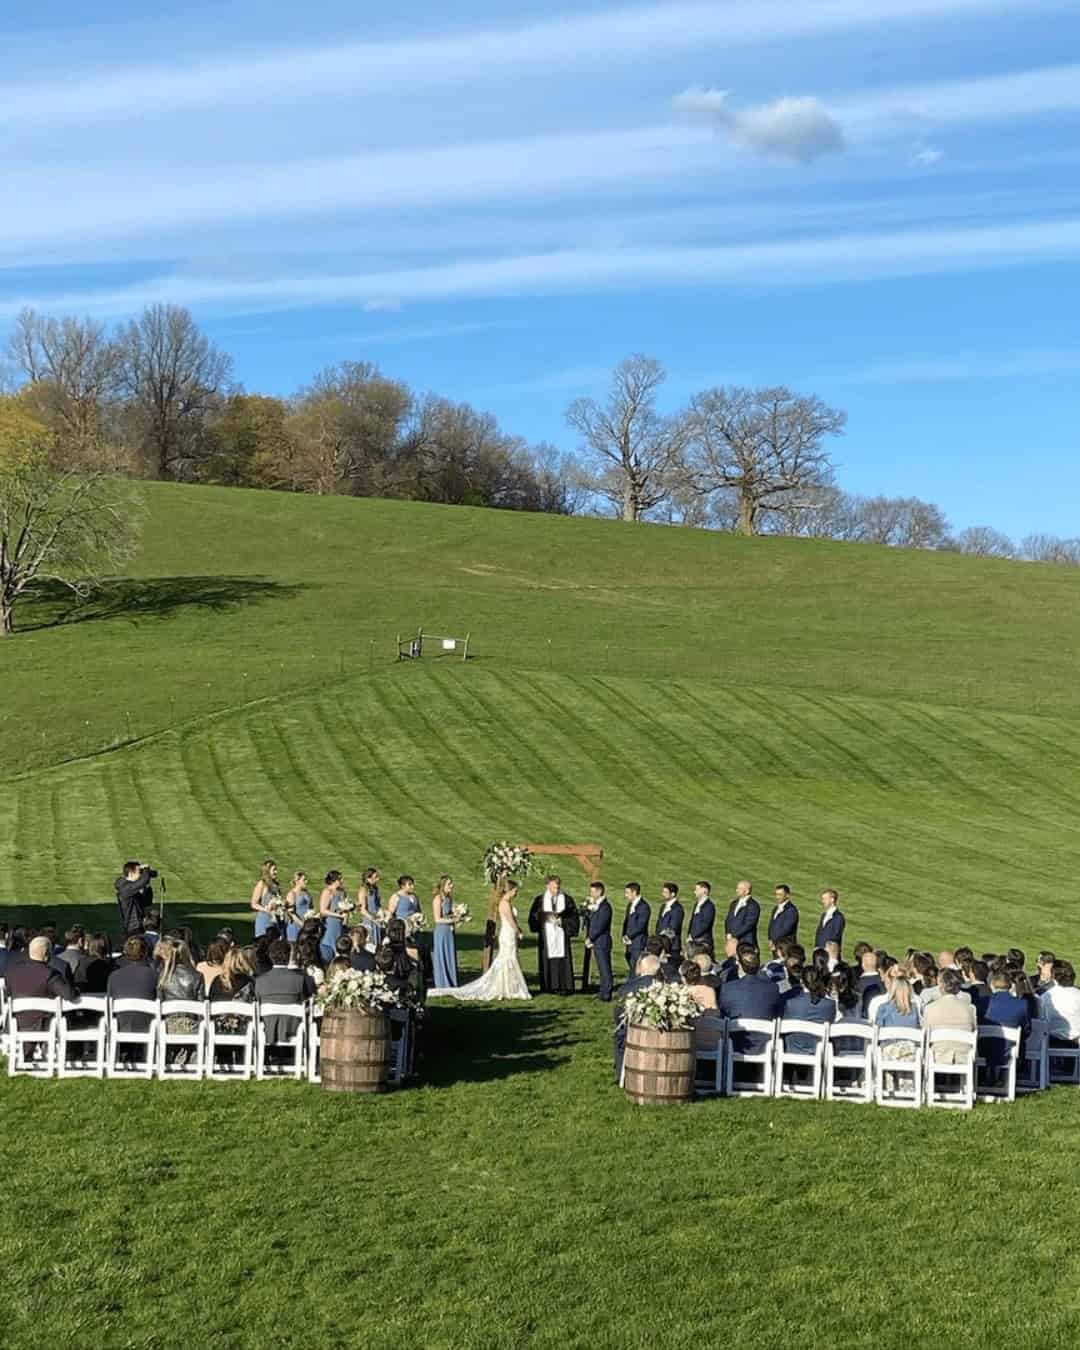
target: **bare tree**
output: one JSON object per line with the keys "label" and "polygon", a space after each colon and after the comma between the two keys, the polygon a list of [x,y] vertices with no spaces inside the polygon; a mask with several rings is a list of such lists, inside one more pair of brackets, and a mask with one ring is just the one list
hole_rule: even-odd
{"label": "bare tree", "polygon": [[231,376],[231,357],[218,350],[198,328],[188,310],[180,307],[159,304],[148,307],[139,318],[129,323],[120,336],[121,380],[135,418],[135,433],[152,472],[161,479],[191,477],[192,465],[211,451],[205,434],[207,419],[227,390]]}
{"label": "bare tree", "polygon": [[81,595],[131,555],[138,539],[139,515],[129,487],[104,468],[81,471],[54,468],[55,435],[13,400],[0,400],[0,637],[13,633],[16,604],[34,582],[53,580]]}
{"label": "bare tree", "polygon": [[798,396],[784,387],[753,389],[733,387],[708,390],[692,399],[689,421],[690,437],[689,476],[699,492],[708,495],[719,492],[736,492],[739,501],[738,530],[747,536],[757,533],[765,512],[814,506],[813,492],[832,481],[833,465],[823,443],[826,437],[841,434],[847,421],[845,413],[829,408],[815,396]]}
{"label": "bare tree", "polygon": [[615,504],[625,521],[637,521],[670,498],[686,439],[686,425],[683,416],[665,417],[656,410],[656,395],[666,376],[662,366],[652,358],[637,354],[620,363],[615,370],[607,403],[603,407],[587,397],[573,401],[566,413],[568,423],[582,436],[592,475],[591,486],[596,493]]}
{"label": "bare tree", "polygon": [[18,317],[8,348],[11,360],[30,384],[29,396],[49,426],[57,433],[60,451],[77,466],[98,455],[107,406],[120,388],[121,356],[119,345],[108,336],[104,326],[90,319],[46,317],[26,308]]}
{"label": "bare tree", "polygon": [[1001,532],[988,526],[973,526],[960,531],[950,542],[950,546],[956,551],[967,555],[1008,559],[1016,557],[1016,546],[1010,538]]}
{"label": "bare tree", "polygon": [[347,361],[323,370],[294,400],[292,425],[301,449],[317,468],[318,491],[342,491],[358,495],[393,495],[396,485],[396,452],[414,401],[407,386],[383,376],[377,367],[369,363]]}
{"label": "bare tree", "polygon": [[892,498],[878,496],[870,498],[850,497],[850,520],[848,538],[857,542],[875,543],[897,547],[924,549],[942,548],[948,538],[949,522],[938,505],[915,498]]}
{"label": "bare tree", "polygon": [[1080,539],[1064,539],[1044,534],[1033,534],[1027,536],[1021,541],[1020,552],[1023,558],[1030,561],[1046,562],[1070,566],[1080,566]]}

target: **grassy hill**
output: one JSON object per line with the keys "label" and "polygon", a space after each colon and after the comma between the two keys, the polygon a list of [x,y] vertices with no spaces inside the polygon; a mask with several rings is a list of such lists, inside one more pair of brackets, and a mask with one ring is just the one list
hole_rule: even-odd
{"label": "grassy hill", "polygon": [[[609,885],[710,876],[723,899],[739,876],[790,883],[808,910],[823,884],[839,887],[852,938],[907,944],[1053,945],[1079,956],[1073,883],[1080,861],[1080,697],[1071,657],[1080,636],[1080,573],[940,555],[414,505],[150,485],[147,545],[130,575],[82,608],[46,593],[20,613],[24,631],[0,647],[0,915],[67,920],[97,900],[111,923],[110,882],[125,855],[147,856],[168,874],[170,912],[202,927],[245,919],[245,898],[265,853],[291,868],[412,870],[423,888],[445,869],[477,908],[479,855],[493,837],[600,841]],[[0,1165],[12,1186],[0,1249],[10,1280],[5,1344],[124,1346],[623,1347],[745,1340],[761,1347],[896,1346],[982,1346],[990,1327],[1016,1347],[1074,1344],[1080,1334],[1080,1278],[1069,1221],[1080,1195],[1069,1157],[1078,1098],[1067,1090],[967,1117],[806,1104],[714,1101],[656,1115],[629,1107],[610,1080],[610,1011],[591,1002],[540,999],[515,1008],[435,1007],[423,1086],[380,1101],[339,1101],[300,1086],[0,1082]],[[471,637],[477,660],[396,664],[395,635],[418,626]],[[466,978],[478,968],[476,925],[463,942]],[[58,1233],[78,1234],[78,1251],[58,1265]]]}

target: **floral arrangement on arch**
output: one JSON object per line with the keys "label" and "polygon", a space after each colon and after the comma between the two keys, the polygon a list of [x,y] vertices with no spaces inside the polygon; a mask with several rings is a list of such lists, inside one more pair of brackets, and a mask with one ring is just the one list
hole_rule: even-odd
{"label": "floral arrangement on arch", "polygon": [[506,841],[499,841],[489,845],[484,854],[483,867],[485,878],[492,885],[496,884],[502,877],[523,878],[529,875],[533,869],[533,859],[529,850]]}
{"label": "floral arrangement on arch", "polygon": [[404,1001],[399,992],[388,984],[383,974],[378,972],[348,970],[336,973],[325,979],[315,995],[315,1003],[323,1013],[339,1010],[358,1010],[377,1013],[404,1006]]}
{"label": "floral arrangement on arch", "polygon": [[701,1008],[693,996],[688,986],[655,981],[644,989],[627,994],[624,1005],[627,1024],[646,1027],[660,1031],[675,1031],[690,1029],[701,1014]]}

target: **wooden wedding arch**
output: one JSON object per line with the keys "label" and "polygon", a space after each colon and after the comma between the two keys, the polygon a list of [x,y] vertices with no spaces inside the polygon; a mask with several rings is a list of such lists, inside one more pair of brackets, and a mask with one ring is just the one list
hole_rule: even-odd
{"label": "wooden wedding arch", "polygon": [[590,882],[598,879],[600,874],[600,865],[604,856],[602,847],[597,844],[547,844],[525,843],[518,846],[527,850],[535,856],[543,856],[572,857],[580,864]]}

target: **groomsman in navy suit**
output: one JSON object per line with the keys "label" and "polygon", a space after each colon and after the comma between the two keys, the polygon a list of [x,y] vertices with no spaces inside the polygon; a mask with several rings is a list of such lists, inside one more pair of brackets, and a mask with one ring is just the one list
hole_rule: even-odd
{"label": "groomsman in navy suit", "polygon": [[636,882],[630,882],[624,889],[624,896],[628,905],[622,927],[622,939],[630,976],[634,976],[637,962],[644,953],[649,934],[651,911],[648,903],[641,894],[641,885]]}
{"label": "groomsman in navy suit", "polygon": [[695,905],[689,917],[688,934],[688,942],[695,942],[701,945],[707,945],[710,951],[714,951],[714,927],[716,914],[715,905],[711,898],[711,886],[709,882],[701,881],[695,887]]}
{"label": "groomsman in navy suit", "polygon": [[757,932],[760,915],[760,906],[752,894],[752,883],[748,880],[743,880],[738,883],[735,897],[728,910],[725,921],[725,934],[727,939],[733,939],[738,943],[746,942],[756,948],[758,944]]}
{"label": "groomsman in navy suit", "polygon": [[821,893],[822,914],[817,927],[814,942],[815,948],[824,948],[827,943],[836,943],[838,957],[841,951],[846,918],[838,908],[838,892],[833,889],[827,889]]}
{"label": "groomsman in navy suit", "polygon": [[775,906],[769,921],[768,936],[770,949],[775,953],[779,943],[784,940],[797,941],[799,917],[799,911],[791,899],[791,888],[784,883],[774,887]]}
{"label": "groomsman in navy suit", "polygon": [[666,882],[662,888],[662,901],[656,922],[655,935],[669,934],[672,942],[672,955],[677,961],[681,954],[681,933],[685,916],[683,906],[678,899],[679,887],[675,882]]}
{"label": "groomsman in navy suit", "polygon": [[592,951],[599,975],[599,989],[597,997],[601,1001],[610,1001],[612,997],[613,981],[611,960],[612,942],[611,930],[612,922],[612,909],[602,882],[593,882],[590,886],[589,902],[587,906],[586,949]]}

